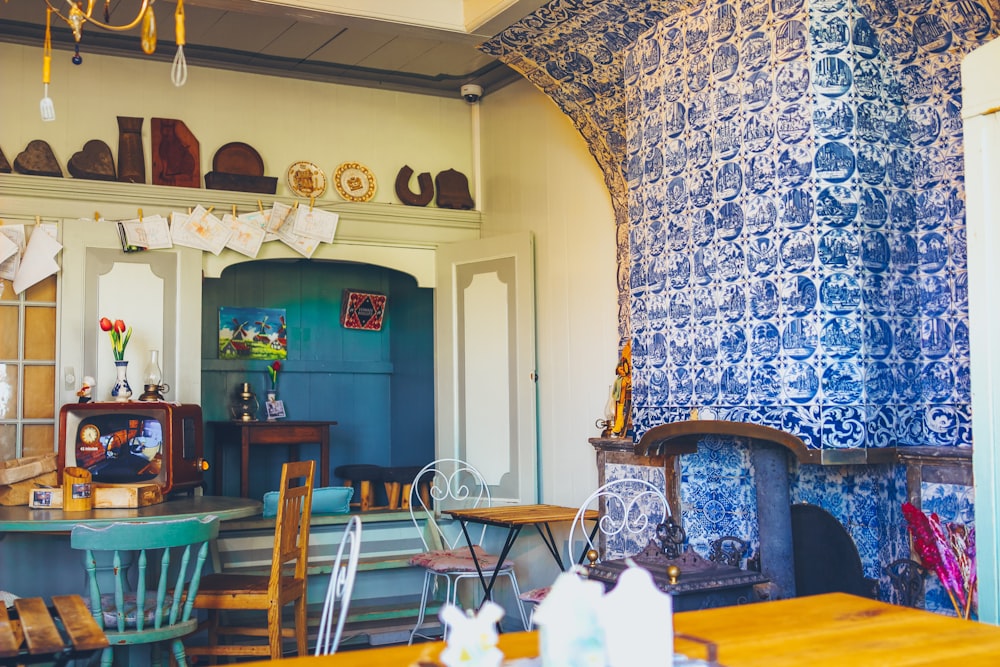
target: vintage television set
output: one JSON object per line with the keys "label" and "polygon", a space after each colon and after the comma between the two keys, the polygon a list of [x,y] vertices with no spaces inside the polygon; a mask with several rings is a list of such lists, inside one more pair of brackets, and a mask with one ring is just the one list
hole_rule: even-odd
{"label": "vintage television set", "polygon": [[203,473],[209,467],[204,459],[202,410],[199,405],[177,403],[159,402],[102,402],[67,404],[61,407],[58,463],[61,472],[68,465],[90,470],[94,484],[129,484],[144,483],[157,484],[164,495],[170,492],[198,487],[203,483]]}

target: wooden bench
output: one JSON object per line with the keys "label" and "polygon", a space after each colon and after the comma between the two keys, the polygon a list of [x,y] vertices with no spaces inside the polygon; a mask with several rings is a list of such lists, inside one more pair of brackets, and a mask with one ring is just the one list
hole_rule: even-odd
{"label": "wooden bench", "polygon": [[62,665],[72,659],[85,658],[109,645],[107,638],[92,616],[90,610],[79,595],[52,596],[53,607],[47,607],[41,598],[23,598],[15,599],[13,613],[0,604],[0,665],[16,665],[46,662]]}

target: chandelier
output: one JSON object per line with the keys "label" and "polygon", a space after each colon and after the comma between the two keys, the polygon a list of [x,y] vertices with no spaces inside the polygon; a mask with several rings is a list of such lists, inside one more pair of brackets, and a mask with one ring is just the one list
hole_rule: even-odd
{"label": "chandelier", "polygon": [[[84,25],[88,23],[106,30],[120,32],[130,30],[141,24],[140,35],[141,49],[148,55],[154,54],[157,43],[157,34],[156,19],[153,7],[155,0],[141,0],[136,14],[128,22],[116,24],[111,21],[111,0],[104,0],[103,21],[94,16],[96,0],[65,0],[69,10],[64,14],[53,4],[53,0],[44,0],[49,10],[68,24],[77,43],[77,54],[74,58],[74,63],[78,64],[83,61],[79,56],[79,45]],[[177,50],[171,71],[171,79],[175,86],[182,86],[187,80],[187,67],[183,52],[185,34],[183,0],[177,0],[175,15],[175,30]]]}

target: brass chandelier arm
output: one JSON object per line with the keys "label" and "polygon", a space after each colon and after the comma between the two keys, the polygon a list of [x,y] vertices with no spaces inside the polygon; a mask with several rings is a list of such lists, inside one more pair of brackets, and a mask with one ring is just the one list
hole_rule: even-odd
{"label": "brass chandelier arm", "polygon": [[73,31],[75,39],[79,41],[83,23],[89,22],[100,28],[113,31],[125,31],[134,28],[141,22],[146,11],[154,0],[142,0],[136,16],[130,23],[121,25],[114,25],[102,22],[92,17],[95,0],[88,0],[86,11],[82,10],[78,4],[72,0],[66,0],[71,7],[68,17],[63,15],[53,4],[51,0],[45,0],[46,5],[61,19],[69,25]]}

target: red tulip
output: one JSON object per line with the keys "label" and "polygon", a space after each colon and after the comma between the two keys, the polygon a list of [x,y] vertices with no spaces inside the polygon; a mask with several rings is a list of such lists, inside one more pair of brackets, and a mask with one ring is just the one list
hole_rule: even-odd
{"label": "red tulip", "polygon": [[111,331],[113,326],[111,320],[105,317],[100,319],[100,327],[102,331]]}
{"label": "red tulip", "polygon": [[115,320],[114,325],[114,330],[120,334],[126,332],[126,326],[123,320]]}
{"label": "red tulip", "polygon": [[272,368],[273,368],[275,372],[280,371],[282,366],[280,362],[281,361],[274,361],[272,364]]}

